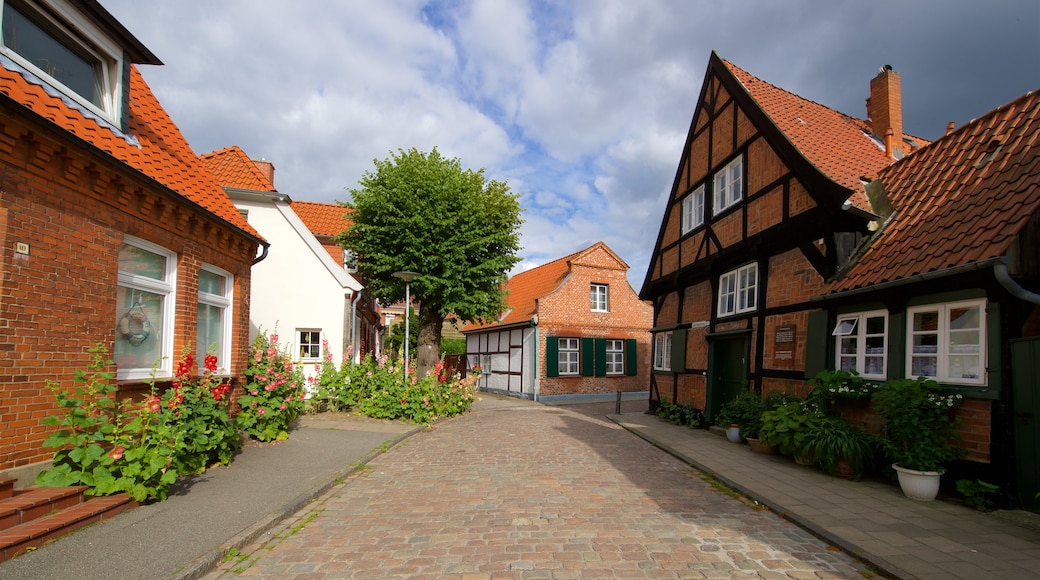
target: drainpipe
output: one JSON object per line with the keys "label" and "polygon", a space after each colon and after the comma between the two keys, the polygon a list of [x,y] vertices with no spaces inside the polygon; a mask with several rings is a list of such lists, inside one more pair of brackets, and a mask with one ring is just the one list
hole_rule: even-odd
{"label": "drainpipe", "polygon": [[538,354],[539,350],[538,333],[538,318],[536,313],[531,320],[531,326],[533,330],[533,343],[534,347],[533,352],[533,380],[534,384],[533,393],[533,400],[538,403],[539,388],[540,384],[538,372]]}
{"label": "drainpipe", "polygon": [[1014,296],[1024,301],[1036,304],[1040,304],[1040,294],[1032,292],[1024,288],[1011,278],[1006,261],[1001,261],[993,265],[993,269],[995,277],[998,283]]}
{"label": "drainpipe", "polygon": [[361,297],[361,292],[354,292],[355,295],[351,303],[351,331],[352,361],[356,364],[360,361],[359,350],[357,343],[357,304]]}

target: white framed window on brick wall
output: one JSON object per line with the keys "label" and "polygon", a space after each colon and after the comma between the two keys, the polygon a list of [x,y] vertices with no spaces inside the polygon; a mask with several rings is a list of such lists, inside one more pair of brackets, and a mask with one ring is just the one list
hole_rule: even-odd
{"label": "white framed window on brick wall", "polygon": [[558,367],[559,375],[579,375],[579,368],[580,342],[578,338],[558,338]]}
{"label": "white framed window on brick wall", "polygon": [[228,374],[230,370],[233,284],[233,276],[228,272],[215,266],[203,264],[198,277],[198,308],[196,350],[196,357],[201,369],[205,356],[210,353],[217,355],[218,374]]}
{"label": "white framed window on brick wall", "polygon": [[885,379],[887,375],[887,334],[888,316],[886,311],[873,311],[851,314],[839,315],[832,334],[836,341],[836,369],[855,371],[865,378],[874,379]]}
{"label": "white framed window on brick wall", "polygon": [[736,204],[742,199],[744,194],[743,185],[743,155],[739,155],[714,175],[713,208],[713,214],[718,214]]}
{"label": "white framed window on brick wall", "polygon": [[117,380],[147,379],[152,377],[167,378],[172,376],[173,345],[177,259],[176,254],[155,244],[126,235],[119,251],[114,357],[117,367]]}
{"label": "white framed window on brick wall", "polygon": [[756,263],[751,263],[721,275],[719,279],[718,302],[717,312],[719,317],[753,311],[757,308],[757,290],[758,272]]}
{"label": "white framed window on brick wall", "polygon": [[681,234],[685,234],[704,224],[705,186],[702,184],[692,192],[683,198],[681,205]]}
{"label": "white framed window on brick wall", "polygon": [[625,374],[625,341],[618,339],[607,339],[605,342],[605,362],[607,375],[620,375]]}
{"label": "white framed window on brick wall", "polygon": [[321,361],[322,337],[322,333],[321,329],[298,329],[296,334],[298,348],[299,360],[305,362]]}
{"label": "white framed window on brick wall", "polygon": [[653,347],[654,353],[654,359],[653,366],[654,370],[667,371],[671,370],[672,345],[671,347],[672,332],[659,332],[654,335],[654,343]]}
{"label": "white framed window on brick wall", "polygon": [[986,384],[986,303],[984,299],[913,307],[907,309],[907,377],[925,376],[941,382],[977,385]]}
{"label": "white framed window on brick wall", "polygon": [[595,312],[609,312],[609,285],[593,283],[590,286],[591,310]]}

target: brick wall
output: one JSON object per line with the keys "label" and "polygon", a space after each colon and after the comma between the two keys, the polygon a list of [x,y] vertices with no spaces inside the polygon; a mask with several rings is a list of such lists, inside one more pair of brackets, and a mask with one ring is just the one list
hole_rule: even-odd
{"label": "brick wall", "polygon": [[[21,125],[10,116],[0,123],[0,161],[5,169],[0,176],[0,412],[0,471],[48,460],[54,451],[41,446],[51,429],[40,424],[44,417],[57,412],[48,382],[71,389],[73,373],[86,368],[91,359],[86,349],[101,342],[112,352],[117,321],[116,292],[119,248],[126,233],[149,241],[178,253],[174,353],[182,353],[195,339],[198,268],[203,261],[234,274],[234,331],[230,369],[240,377],[247,356],[250,268],[257,245],[222,221],[200,213],[185,199],[171,195],[119,165],[78,146],[69,147],[46,129]],[[124,396],[144,392],[146,385],[130,383],[119,385]],[[26,244],[29,254],[16,252],[17,244]]]}

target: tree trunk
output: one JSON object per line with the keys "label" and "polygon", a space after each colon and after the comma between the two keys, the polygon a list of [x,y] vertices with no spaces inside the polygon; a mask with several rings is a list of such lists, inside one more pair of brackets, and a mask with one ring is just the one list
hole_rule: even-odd
{"label": "tree trunk", "polygon": [[416,377],[422,378],[432,371],[440,356],[439,348],[442,330],[443,318],[435,308],[420,306],[420,324],[416,358]]}

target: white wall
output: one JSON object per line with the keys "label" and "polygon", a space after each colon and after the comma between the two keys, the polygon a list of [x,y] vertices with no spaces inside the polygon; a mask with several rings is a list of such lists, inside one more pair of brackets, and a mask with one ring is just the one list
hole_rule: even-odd
{"label": "white wall", "polygon": [[477,387],[524,395],[533,398],[536,389],[534,362],[537,358],[534,346],[534,330],[528,327],[496,331],[467,334],[467,358],[471,365],[480,364],[485,371]]}

